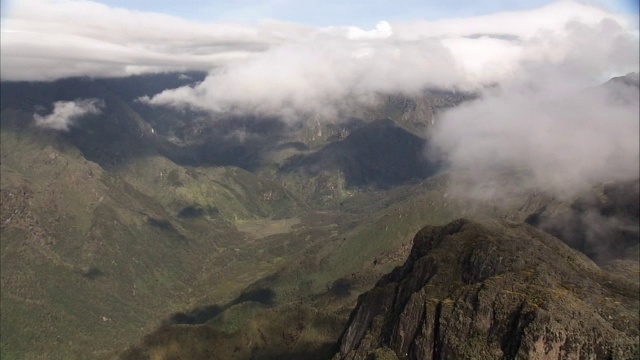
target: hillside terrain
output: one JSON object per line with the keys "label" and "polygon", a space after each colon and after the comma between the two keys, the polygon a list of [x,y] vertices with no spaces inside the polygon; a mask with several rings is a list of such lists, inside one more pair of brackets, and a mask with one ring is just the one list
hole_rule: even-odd
{"label": "hillside terrain", "polygon": [[[154,108],[140,103],[137,98],[203,78],[204,74],[190,73],[188,78],[174,74],[112,79],[69,79],[48,83],[1,83],[2,265],[2,358],[102,358],[114,356],[137,338],[163,324],[194,322],[178,314],[195,313],[221,303],[220,310],[246,317],[238,308],[252,305],[251,297],[238,301],[259,286],[278,292],[273,303],[286,303],[302,297],[325,292],[337,278],[348,276],[374,257],[394,253],[395,246],[410,240],[410,233],[422,225],[423,214],[410,215],[413,228],[404,228],[402,216],[386,222],[400,238],[385,238],[375,233],[378,245],[360,254],[365,239],[372,233],[361,220],[371,211],[378,211],[421,190],[418,184],[400,186],[392,196],[374,188],[387,177],[384,160],[366,164],[357,184],[343,176],[347,164],[341,158],[326,162],[326,167],[311,174],[302,166],[281,167],[293,156],[313,158],[315,151],[335,153],[334,146],[355,163],[364,159],[360,146],[371,149],[392,123],[366,134],[368,121],[362,120],[316,126],[287,126],[276,119],[234,118],[213,118],[203,113]],[[99,98],[104,104],[101,113],[78,118],[66,133],[36,126],[33,114],[48,114],[55,101],[72,101],[83,98]],[[341,255],[357,254],[362,260],[346,268],[332,269],[328,264],[336,249],[347,243],[346,236],[360,239]],[[395,132],[414,142],[402,155],[419,159],[424,140],[398,127]],[[393,182],[415,182],[427,177],[417,166]],[[341,326],[335,325],[327,341],[334,341]],[[376,280],[373,274],[357,284],[363,287]],[[349,132],[362,128],[364,135],[350,137]],[[385,199],[387,205],[373,204],[375,199]],[[404,139],[389,141],[389,148]]]}
{"label": "hillside terrain", "polygon": [[622,262],[616,268],[600,268],[582,254],[570,248],[558,239],[528,225],[506,222],[473,223],[462,219],[441,227],[424,227],[414,238],[412,250],[405,264],[381,279],[372,290],[362,295],[341,338],[339,352],[333,359],[471,359],[567,358],[630,359],[639,357],[638,336],[639,290],[637,261]]}
{"label": "hillside terrain", "polygon": [[[458,356],[466,351],[509,357],[536,345],[532,328],[553,323],[553,351],[567,351],[563,342],[577,327],[567,315],[556,317],[551,309],[583,315],[589,326],[600,329],[601,350],[583,345],[594,339],[580,332],[575,344],[592,354],[632,355],[637,338],[637,297],[638,217],[638,180],[601,184],[567,200],[541,194],[518,194],[507,205],[494,201],[470,202],[449,192],[452,175],[445,162],[428,156],[429,134],[440,112],[476,98],[474,94],[430,89],[417,96],[380,94],[374,103],[347,111],[337,119],[307,119],[296,124],[265,118],[150,106],[139,100],[163,90],[202,81],[206,73],[141,75],[118,79],[68,79],[51,82],[0,82],[0,185],[1,359],[241,359],[262,358],[295,359],[364,358],[379,356],[426,358],[422,351],[435,354],[426,337],[436,328],[403,320],[427,317],[444,325],[462,313],[467,321],[437,340]],[[77,117],[65,132],[38,126],[35,119],[53,111],[55,102],[100,99],[100,112]],[[612,80],[612,92],[637,87],[637,78]],[[458,221],[444,228],[421,230],[425,225],[442,226],[463,216],[481,223]],[[502,343],[513,331],[526,334],[520,343]],[[465,348],[457,344],[471,334],[478,340]],[[393,300],[386,291],[403,289],[403,297]],[[492,322],[489,315],[498,302],[500,319]],[[427,240],[440,232],[453,241]],[[604,225],[594,232],[587,226],[596,219]],[[523,322],[504,323],[513,315]],[[545,268],[533,269],[545,257]],[[538,254],[530,258],[519,256],[523,252]]]}

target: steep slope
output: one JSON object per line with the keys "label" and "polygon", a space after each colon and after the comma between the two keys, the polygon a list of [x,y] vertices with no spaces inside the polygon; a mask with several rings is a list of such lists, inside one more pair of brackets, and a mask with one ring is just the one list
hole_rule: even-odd
{"label": "steep slope", "polygon": [[363,118],[382,119],[389,118],[405,129],[413,133],[421,136],[428,132],[430,126],[434,124],[439,113],[449,108],[454,107],[464,102],[475,98],[476,94],[465,92],[455,91],[446,91],[434,89],[429,89],[418,95],[408,96],[399,94],[387,95],[379,95],[376,104],[364,109],[362,116]]}
{"label": "steep slope", "polygon": [[[154,355],[165,359],[180,353],[187,359],[248,359],[252,356],[269,359],[298,359],[302,357],[321,360],[329,358],[359,294],[371,288],[380,277],[402,263],[407,257],[413,236],[425,224],[442,225],[458,217],[464,210],[464,205],[449,198],[442,192],[447,180],[446,176],[437,176],[419,184],[408,185],[377,193],[358,193],[342,202],[341,211],[317,211],[305,215],[292,233],[272,236],[281,238],[282,246],[266,250],[277,256],[287,252],[286,260],[276,272],[252,284],[246,291],[264,292],[266,288],[274,294],[273,303],[267,304],[256,302],[204,304],[176,317],[186,321],[161,327],[148,335],[121,357],[125,359],[152,359]],[[485,209],[479,213],[467,211],[467,216],[485,217],[491,215]],[[294,239],[305,239],[301,243]]]}
{"label": "steep slope", "polygon": [[570,246],[585,254],[598,264],[604,264],[615,259],[637,259],[640,255],[640,181],[636,180],[612,182],[599,185],[569,201],[551,200],[527,217],[525,221],[530,224],[536,226],[557,237]]}
{"label": "steep slope", "polygon": [[441,227],[426,227],[416,235],[411,253],[405,264],[380,280],[374,289],[361,296],[340,342],[340,351],[333,359],[449,359],[472,358],[492,359],[593,358],[630,359],[639,356],[638,334],[639,286],[637,279],[630,278],[628,273],[638,272],[638,262],[632,262],[614,272],[602,270],[583,255],[569,248],[559,240],[528,225],[503,222],[473,223],[462,219]]}
{"label": "steep slope", "polygon": [[[151,108],[134,100],[180,80],[176,74],[125,79],[72,79],[54,83],[2,84],[2,218],[2,358],[103,358],[116,354],[144,334],[149,334],[124,356],[132,359],[177,356],[181,350],[192,349],[194,358],[328,358],[359,293],[370,288],[380,276],[405,260],[412,235],[425,224],[440,225],[460,216],[479,217],[505,216],[519,206],[517,198],[511,210],[483,204],[475,206],[451,199],[447,193],[447,174],[432,176],[440,167],[422,157],[425,139],[416,135],[429,127],[439,109],[457,104],[466,97],[455,93],[429,93],[417,99],[391,95],[370,109],[357,109],[362,117],[292,126],[278,120]],[[66,134],[34,127],[33,112],[50,113],[51,102],[91,96],[105,100],[103,114],[84,117]],[[633,282],[634,262],[618,261],[606,266]],[[610,207],[606,191],[601,214],[620,213],[617,205]],[[541,207],[533,205],[521,210],[522,219]],[[551,206],[539,216],[553,217]],[[623,199],[626,190],[610,193]],[[447,294],[441,294],[442,304],[448,305]]]}
{"label": "steep slope", "polygon": [[[203,298],[213,301],[234,296],[251,283],[273,271],[281,260],[261,252],[271,244],[266,240],[256,246],[254,237],[236,227],[257,218],[283,218],[301,209],[279,185],[237,168],[185,168],[158,154],[150,127],[125,101],[100,84],[83,87],[70,80],[72,84],[20,84],[16,87],[3,85],[0,142],[1,205],[0,244],[2,281],[0,294],[2,342],[0,348],[2,359],[68,359],[105,358],[127,346],[132,339],[150,331],[169,314],[188,307]],[[82,118],[68,134],[34,126],[33,106],[63,99],[73,100],[84,89],[87,96],[107,96],[106,108],[102,115]],[[117,152],[125,156],[111,156]]]}
{"label": "steep slope", "polygon": [[[273,294],[272,302],[267,303],[256,301],[205,304],[173,317],[183,320],[167,324],[150,333],[121,357],[125,359],[153,359],[155,355],[165,359],[180,353],[185,359],[248,359],[252,357],[272,359],[298,359],[302,357],[323,360],[331,357],[337,340],[358,294],[370,288],[378,278],[406,258],[410,237],[425,223],[447,223],[456,211],[437,190],[438,184],[431,183],[417,188],[413,186],[395,190],[394,194],[377,194],[375,199],[366,194],[360,194],[345,202],[343,212],[318,211],[303,215],[301,221],[291,233],[271,236],[264,239],[281,244],[264,250],[274,257],[287,257],[277,271],[252,284],[246,291],[260,293],[268,291]],[[383,201],[400,204],[391,207]]]}
{"label": "steep slope", "polygon": [[[230,246],[240,247],[245,237],[225,220],[212,216],[198,220],[180,219],[151,197],[137,190],[119,176],[106,171],[96,164],[85,159],[78,150],[49,133],[20,132],[3,126],[1,142],[2,205],[0,230],[2,286],[0,305],[2,309],[2,358],[100,358],[117,348],[126,345],[130,336],[138,336],[171,310],[175,303],[191,302],[189,289],[198,285],[203,263],[223,269],[230,256],[224,249]],[[3,125],[9,116],[3,112]],[[222,276],[217,281],[225,282]]]}
{"label": "steep slope", "polygon": [[[358,189],[387,189],[414,181],[423,180],[439,171],[439,164],[426,159],[423,153],[426,146],[426,140],[407,131],[390,120],[377,120],[353,131],[343,139],[331,143],[310,154],[294,156],[287,161],[280,170],[284,181],[294,178],[301,179],[300,183],[304,187],[297,191],[300,197],[317,204],[330,203],[342,200]],[[311,184],[305,179],[318,180]]]}
{"label": "steep slope", "polygon": [[[324,240],[339,237],[335,229],[363,217],[371,204],[365,194],[358,206],[359,213],[345,217],[336,211],[331,220],[319,221],[303,214],[309,206],[297,200],[273,177],[268,178],[231,165],[241,165],[248,169],[261,162],[257,154],[289,144],[282,124],[266,119],[219,119],[199,129],[202,120],[189,113],[153,111],[134,101],[136,97],[177,80],[177,75],[140,77],[133,79],[70,79],[49,83],[2,83],[1,113],[2,237],[2,357],[43,359],[60,358],[105,358],[175,314],[219,303],[230,303],[233,312],[248,306],[231,302],[244,288],[278,270],[286,260],[296,262],[314,253],[313,263],[334,250],[339,241],[325,247]],[[35,127],[33,113],[49,114],[54,102],[89,97],[104,100],[103,113],[78,118],[68,133]],[[348,270],[324,273],[311,287],[315,293]],[[330,315],[331,334],[326,340],[334,343],[345,315],[336,320]],[[278,301],[295,299],[289,284],[278,295]],[[413,140],[417,137],[389,125],[388,130]],[[367,234],[359,237],[353,251],[363,246]],[[294,284],[306,289],[309,278]],[[354,122],[350,132],[365,123]],[[382,250],[375,248],[369,252],[377,256]],[[272,315],[262,317],[266,323],[273,320]],[[385,193],[375,193],[375,198],[386,198]],[[317,311],[294,307],[297,312]],[[377,132],[377,139],[384,138],[384,132]],[[360,261],[370,262],[365,253]],[[421,149],[413,146],[414,155]]]}

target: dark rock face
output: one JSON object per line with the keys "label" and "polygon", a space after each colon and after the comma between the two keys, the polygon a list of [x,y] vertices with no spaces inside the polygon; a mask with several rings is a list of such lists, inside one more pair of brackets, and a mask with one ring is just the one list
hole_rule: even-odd
{"label": "dark rock face", "polygon": [[562,240],[567,244],[585,254],[600,265],[616,259],[637,259],[640,239],[640,181],[637,179],[629,181],[608,183],[598,187],[574,200],[568,207],[562,208],[545,207],[527,217],[526,222],[538,227]]}
{"label": "dark rock face", "polygon": [[[405,264],[380,280],[375,288],[361,296],[340,341],[340,349],[333,359],[616,359],[630,359],[639,357],[639,284],[637,278],[638,262],[604,271],[584,255],[570,248],[558,239],[529,225],[506,222],[473,223],[465,220],[459,220],[442,227],[426,227],[416,235],[412,251]],[[635,278],[626,273],[635,271]]]}

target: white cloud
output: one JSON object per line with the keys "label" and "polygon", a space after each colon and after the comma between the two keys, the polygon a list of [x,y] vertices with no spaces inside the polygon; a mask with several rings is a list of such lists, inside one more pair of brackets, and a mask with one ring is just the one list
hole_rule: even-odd
{"label": "white cloud", "polygon": [[593,24],[571,21],[564,28],[563,32],[542,32],[532,38],[517,54],[521,61],[512,64],[511,75],[502,79],[497,89],[486,90],[478,100],[447,112],[441,116],[432,138],[434,149],[446,154],[455,175],[454,192],[468,197],[491,198],[496,194],[533,189],[547,192],[557,196],[571,196],[599,182],[634,178],[638,176],[640,159],[638,138],[640,113],[637,87],[624,87],[617,90],[615,98],[628,101],[613,101],[609,88],[591,88],[596,84],[612,76],[638,70],[639,46],[637,37],[611,18]]}
{"label": "white cloud", "polygon": [[[160,14],[126,10],[84,0],[22,0],[14,3],[2,23],[0,76],[5,80],[49,80],[72,76],[123,76],[145,72],[197,70],[225,69],[225,73],[232,72],[245,61],[251,66],[279,58],[275,54],[297,55],[289,52],[301,49],[304,60],[317,62],[322,73],[327,65],[339,66],[344,62],[362,64],[344,55],[357,58],[374,57],[395,47],[396,56],[443,57],[438,61],[430,60],[430,64],[446,62],[450,65],[441,70],[429,70],[430,75],[424,74],[424,67],[418,69],[417,79],[411,78],[408,86],[413,87],[415,82],[442,85],[442,78],[449,77],[448,84],[465,85],[469,82],[490,81],[514,69],[515,64],[522,59],[524,49],[542,32],[564,33],[567,24],[573,21],[592,27],[607,17],[629,30],[633,27],[628,19],[608,13],[598,8],[571,2],[555,3],[536,10],[495,14],[470,18],[399,23],[379,22],[372,31],[351,26],[322,28],[274,21],[264,21],[255,26],[232,23],[200,23]],[[376,82],[400,82],[392,77],[394,71],[407,72],[411,69],[394,68],[391,73],[375,74]],[[408,60],[372,66],[377,70],[420,63],[419,58],[414,62]],[[326,48],[333,45],[338,56],[334,59],[327,59]],[[423,53],[437,47],[434,42],[446,50],[431,54]],[[320,50],[316,55],[310,54],[317,46]],[[359,84],[343,83],[344,88]],[[384,56],[377,63],[390,59]],[[345,71],[335,68],[336,73]]]}
{"label": "white cloud", "polygon": [[[624,107],[609,103],[601,94],[585,93],[580,90],[613,76],[639,70],[638,22],[593,6],[563,0],[534,10],[434,21],[380,22],[371,30],[348,26],[322,28],[267,20],[254,26],[229,23],[196,23],[170,16],[113,8],[86,0],[24,0],[16,3],[9,18],[2,20],[1,71],[2,80],[48,80],[71,76],[124,76],[130,74],[192,69],[211,71],[201,84],[168,90],[144,100],[152,105],[197,108],[212,111],[279,116],[291,121],[336,116],[343,108],[371,101],[378,93],[416,93],[427,87],[481,89],[488,84],[499,84],[498,93],[486,92],[480,100],[445,114],[432,141],[449,156],[453,167],[469,174],[471,179],[488,179],[484,182],[467,184],[484,192],[491,190],[491,179],[517,168],[524,188],[543,187],[559,194],[611,176],[622,178],[638,173],[638,106]],[[56,111],[49,117],[40,117],[40,122],[66,129],[68,116],[57,117]],[[61,114],[79,108],[75,105],[59,103]]]}
{"label": "white cloud", "polygon": [[382,21],[374,30],[368,31],[351,27],[330,27],[308,32],[294,41],[276,44],[246,60],[230,63],[213,71],[204,82],[196,86],[169,90],[145,100],[154,105],[190,106],[207,110],[225,112],[231,111],[278,116],[295,120],[317,115],[329,117],[355,102],[365,102],[378,93],[399,92],[411,94],[428,87],[477,89],[487,84],[504,82],[514,78],[528,78],[530,70],[536,67],[551,68],[572,73],[572,83],[580,76],[585,84],[592,84],[610,75],[636,71],[638,67],[638,40],[625,18],[609,14],[597,8],[570,2],[562,2],[531,11],[498,14],[467,19],[391,24]]}
{"label": "white cloud", "polygon": [[185,105],[220,112],[239,112],[281,116],[292,119],[317,114],[327,117],[333,116],[342,107],[354,101],[365,102],[376,92],[400,92],[415,93],[428,84],[434,86],[451,86],[465,81],[449,51],[437,41],[430,40],[403,42],[380,40],[351,46],[348,40],[328,34],[318,34],[314,41],[289,44],[277,47],[246,61],[229,65],[219,70],[212,71],[205,81],[193,88],[189,87],[168,90],[147,100],[150,104],[176,106]]}
{"label": "white cloud", "polygon": [[368,31],[353,26],[348,28],[347,38],[353,40],[369,40],[383,38],[389,38],[393,34],[393,30],[388,21],[382,21],[377,23],[375,29]]}
{"label": "white cloud", "polygon": [[101,110],[104,106],[104,101],[97,99],[80,99],[73,101],[58,101],[53,103],[53,110],[51,114],[43,116],[38,114],[34,114],[34,118],[36,126],[63,131],[68,131],[69,127],[73,125],[74,121],[83,116],[93,114],[100,114]]}
{"label": "white cloud", "polygon": [[401,24],[395,27],[397,32],[401,33],[404,38],[412,39],[426,37],[450,38],[476,34],[492,34],[501,35],[506,34],[520,38],[524,40],[539,36],[540,31],[551,31],[562,32],[566,24],[573,22],[578,22],[588,25],[595,25],[599,23],[605,18],[610,18],[627,27],[632,27],[632,19],[624,16],[610,13],[600,8],[586,5],[571,1],[559,1],[533,10],[503,12],[475,17],[447,19],[432,21],[417,21]]}
{"label": "white cloud", "polygon": [[570,196],[598,182],[634,178],[639,174],[638,124],[638,104],[621,105],[612,103],[600,92],[584,92],[560,97],[546,92],[547,88],[541,88],[534,92],[490,95],[481,100],[447,113],[441,120],[438,133],[433,136],[434,143],[447,154],[455,173],[470,175],[460,185],[468,195],[491,197],[494,190],[502,192],[506,183],[516,189],[535,189],[547,191],[559,196]]}
{"label": "white cloud", "polygon": [[286,39],[293,39],[306,31],[307,27],[270,21],[255,27],[226,23],[209,24],[190,22],[176,17],[109,7],[96,2],[80,0],[24,0],[15,3],[10,9],[9,17],[3,18],[0,42],[2,55],[1,76],[3,80],[49,80],[72,76],[124,76],[142,71],[151,72],[175,70],[206,70],[248,57]]}

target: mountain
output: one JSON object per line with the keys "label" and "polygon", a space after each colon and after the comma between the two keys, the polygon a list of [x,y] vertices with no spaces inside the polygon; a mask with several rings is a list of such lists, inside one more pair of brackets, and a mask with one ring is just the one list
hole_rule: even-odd
{"label": "mountain", "polygon": [[[163,138],[155,137],[151,126],[156,119],[148,119],[135,109],[135,100],[109,80],[72,79],[51,83],[2,83],[0,142],[1,204],[0,244],[2,283],[0,304],[2,312],[1,358],[68,359],[107,358],[127,347],[131,341],[150,331],[167,316],[198,301],[231,297],[279,266],[266,249],[282,245],[266,240],[255,246],[255,239],[245,228],[261,230],[252,220],[267,218],[267,228],[272,233],[289,229],[278,224],[274,230],[270,218],[288,218],[305,208],[276,183],[236,167],[184,167],[161,155]],[[67,133],[41,128],[34,124],[34,113],[56,101],[72,101],[79,97],[96,97],[104,100],[103,113],[79,118]],[[124,85],[144,87],[153,77],[144,77]],[[130,90],[135,97],[142,92],[140,88]]]}
{"label": "mountain", "polygon": [[[326,123],[286,124],[278,119],[233,116],[151,107],[136,100],[170,88],[198,83],[204,73],[135,76],[121,79],[65,79],[53,82],[0,82],[1,207],[0,226],[2,335],[0,349],[2,358],[69,359],[110,358],[164,326],[209,326],[226,334],[259,321],[288,326],[275,320],[286,313],[299,314],[315,346],[288,342],[290,351],[335,343],[353,300],[402,257],[398,249],[424,221],[447,221],[454,215],[442,210],[437,180],[425,186],[408,180],[424,180],[428,174],[415,167],[385,189],[378,188],[379,179],[396,176],[383,169],[399,156],[421,161],[423,139],[391,123],[355,118]],[[101,102],[100,112],[74,118],[66,132],[37,126],[34,118],[53,113],[56,102],[75,102],[79,99],[96,99]],[[295,156],[314,159],[314,153],[335,156],[322,174],[312,174],[303,169],[286,170],[281,167]],[[421,210],[418,202],[407,199],[427,188],[437,207]],[[366,176],[346,183],[342,169],[361,162]],[[386,209],[401,202],[404,216],[385,216]],[[277,336],[262,345],[265,353],[282,344]],[[272,300],[264,304],[245,294],[272,294]],[[375,152],[381,143],[388,151],[398,144],[403,151]],[[340,284],[340,278],[349,278],[348,297]],[[357,272],[364,267],[371,270],[373,258],[380,258],[373,272]],[[380,158],[368,158],[358,146],[378,154]],[[346,264],[342,257],[355,255],[359,260]],[[369,227],[371,214],[379,220],[376,227]],[[310,296],[320,296],[321,300],[300,303]],[[331,345],[318,352],[331,357]],[[251,342],[261,341],[259,333],[252,332]],[[334,310],[325,313],[327,300]],[[246,308],[257,315],[248,319]],[[341,159],[336,152],[347,151]]]}
{"label": "mountain", "polygon": [[240,169],[187,169],[158,156],[148,155],[114,169],[106,168],[86,159],[78,148],[72,146],[61,136],[37,129],[11,127],[12,112],[3,109],[1,147],[1,257],[2,358],[104,358],[128,345],[130,341],[152,330],[162,318],[206,296],[232,296],[279,265],[266,250],[275,244],[267,240],[255,246],[253,237],[237,229],[258,215],[278,216],[298,207],[281,187]]}
{"label": "mountain", "polygon": [[458,220],[444,226],[423,228],[414,238],[411,252],[406,262],[379,281],[373,289],[360,296],[358,303],[340,340],[340,349],[334,359],[445,359],[478,358],[487,359],[566,358],[631,359],[640,355],[637,339],[640,332],[638,313],[639,305],[638,261],[620,262],[614,268],[600,268],[586,257],[552,236],[528,225],[502,221],[480,223]]}
{"label": "mountain", "polygon": [[[47,83],[0,82],[0,174],[1,358],[14,359],[201,358],[239,359],[264,358],[321,360],[331,358],[359,295],[370,290],[381,277],[403,264],[409,255],[414,234],[426,225],[440,226],[462,216],[484,222],[495,218],[530,222],[591,256],[602,267],[626,277],[637,244],[631,224],[638,217],[633,184],[602,184],[591,193],[564,202],[541,194],[523,194],[506,204],[468,202],[449,193],[453,175],[441,163],[424,156],[429,134],[439,112],[473,98],[469,93],[429,90],[419,95],[379,94],[376,102],[349,110],[336,119],[311,118],[294,124],[275,118],[206,113],[197,110],[150,107],[137,99],[171,88],[198,83],[205,73],[145,75],[119,79],[68,79]],[[66,132],[37,126],[36,119],[54,112],[57,101],[74,102],[89,98],[101,102],[100,112],[74,118]],[[603,236],[614,236],[611,256],[598,258],[600,248],[587,246]],[[590,225],[593,213],[610,225],[605,232],[565,232]],[[496,225],[495,238],[513,231]]]}
{"label": "mountain", "polygon": [[[314,175],[326,170],[339,170],[344,176],[347,186],[354,187],[362,186],[389,187],[413,180],[422,180],[438,172],[438,164],[427,160],[423,154],[426,144],[424,139],[409,132],[388,119],[370,122],[364,126],[353,131],[343,139],[329,144],[309,155],[301,155],[291,158],[283,168],[286,172],[299,169]],[[400,163],[397,159],[404,159]]]}
{"label": "mountain", "polygon": [[624,76],[616,77],[615,77],[611,79],[607,82],[607,85],[614,84],[616,83],[623,84],[630,87],[640,87],[640,74],[638,73],[630,73]]}

